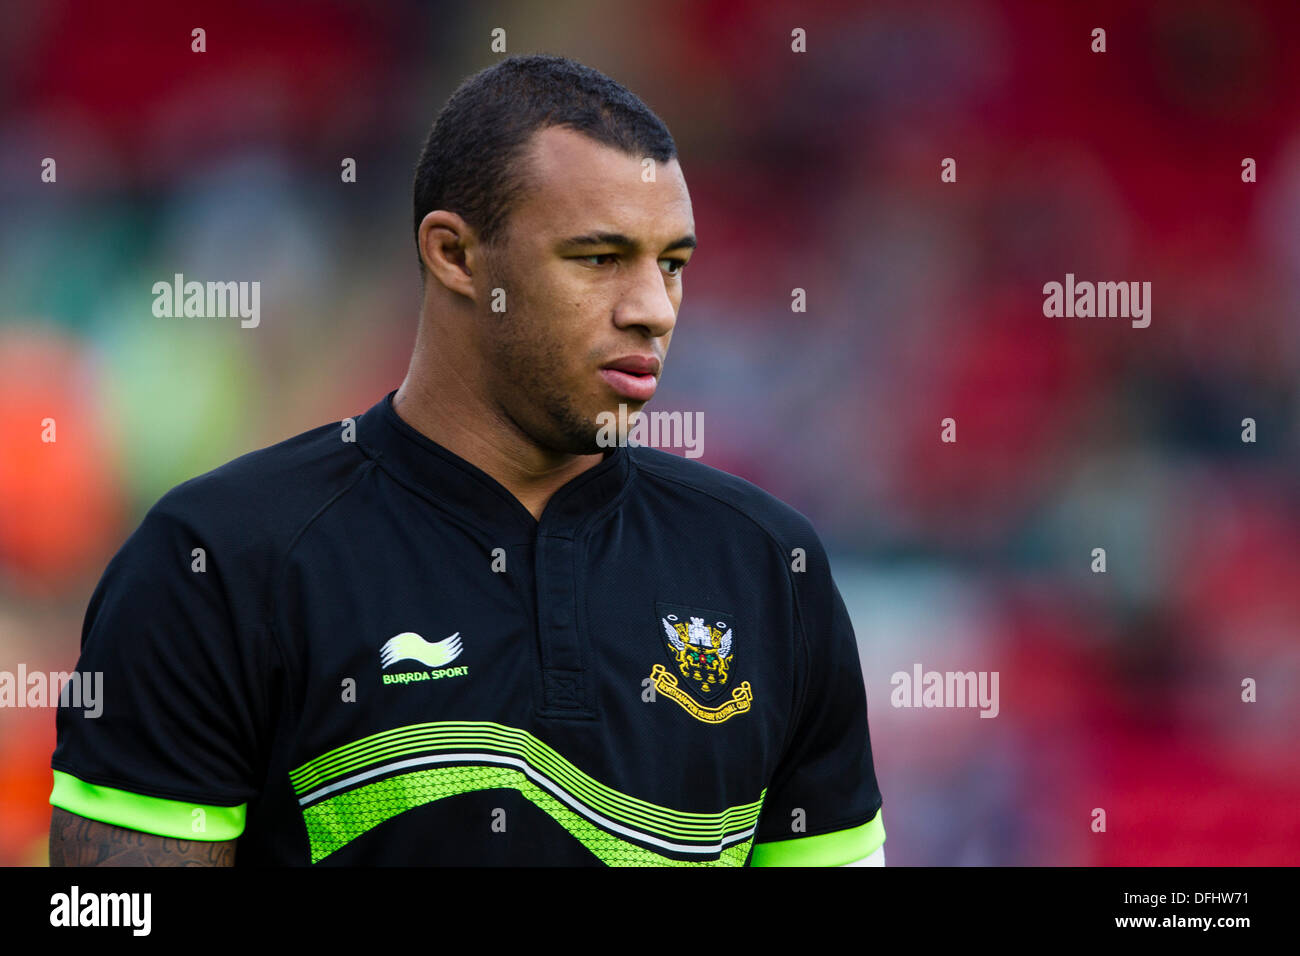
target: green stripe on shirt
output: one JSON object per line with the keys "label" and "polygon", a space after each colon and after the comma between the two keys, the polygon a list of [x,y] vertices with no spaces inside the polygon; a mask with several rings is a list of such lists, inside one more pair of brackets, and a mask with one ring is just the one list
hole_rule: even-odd
{"label": "green stripe on shirt", "polygon": [[881,811],[877,811],[872,820],[861,826],[820,835],[755,844],[750,866],[839,866],[855,862],[869,855],[883,845],[885,837]]}
{"label": "green stripe on shirt", "polygon": [[115,788],[88,783],[66,772],[54,770],[54,785],[49,801],[52,805],[89,819],[151,834],[179,839],[203,841],[223,841],[235,839],[242,834],[245,825],[246,803],[235,806],[219,806],[147,796]]}

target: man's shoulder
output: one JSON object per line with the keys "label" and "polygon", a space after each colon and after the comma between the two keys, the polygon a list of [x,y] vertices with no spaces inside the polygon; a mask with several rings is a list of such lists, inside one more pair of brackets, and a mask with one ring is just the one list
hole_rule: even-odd
{"label": "man's shoulder", "polygon": [[289,538],[353,481],[368,460],[355,442],[348,440],[342,424],[337,422],[316,427],[240,456],[172,488],[157,501],[144,520],[175,525],[206,537],[264,545]]}
{"label": "man's shoulder", "polygon": [[664,483],[679,489],[678,493],[694,499],[702,510],[707,509],[714,515],[732,515],[757,525],[783,545],[808,547],[810,542],[820,548],[815,530],[808,518],[795,508],[758,486],[740,477],[694,460],[647,447],[636,446],[628,448],[637,470],[654,482]]}

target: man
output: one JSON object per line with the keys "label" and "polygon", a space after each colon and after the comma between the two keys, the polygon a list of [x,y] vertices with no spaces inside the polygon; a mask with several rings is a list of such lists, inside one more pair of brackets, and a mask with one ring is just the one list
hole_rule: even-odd
{"label": "man", "polygon": [[696,245],[690,200],[669,132],[639,99],[598,72],[557,56],[513,57],[466,80],[441,112],[419,161],[414,188],[416,238],[425,285],[417,342],[405,382],[359,418],[317,428],[178,486],[156,504],[107,570],[88,608],[79,670],[104,672],[104,713],[93,722],[60,710],[50,847],[52,863],[833,865],[883,861],[883,832],[856,641],[818,538],[803,516],[743,480],[668,453],[602,441],[601,413],[641,410],[656,388],[682,299],[682,272]]}

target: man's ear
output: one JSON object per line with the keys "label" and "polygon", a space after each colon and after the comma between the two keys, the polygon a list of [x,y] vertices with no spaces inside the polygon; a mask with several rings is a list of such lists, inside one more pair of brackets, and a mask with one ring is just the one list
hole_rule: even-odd
{"label": "man's ear", "polygon": [[427,214],[421,222],[418,233],[419,252],[426,269],[426,282],[437,281],[450,290],[471,299],[476,297],[471,262],[481,257],[481,246],[473,229],[458,214],[444,210],[436,210]]}

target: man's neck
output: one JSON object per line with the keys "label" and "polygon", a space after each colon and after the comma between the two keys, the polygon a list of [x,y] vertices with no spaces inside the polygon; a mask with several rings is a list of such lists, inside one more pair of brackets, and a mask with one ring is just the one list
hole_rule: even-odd
{"label": "man's neck", "polygon": [[601,462],[605,456],[599,454],[582,456],[555,453],[539,447],[511,423],[492,413],[473,397],[462,381],[448,382],[446,389],[437,387],[413,370],[406,378],[392,400],[393,409],[407,424],[431,440],[489,475],[504,487],[538,520],[553,494],[575,477]]}

